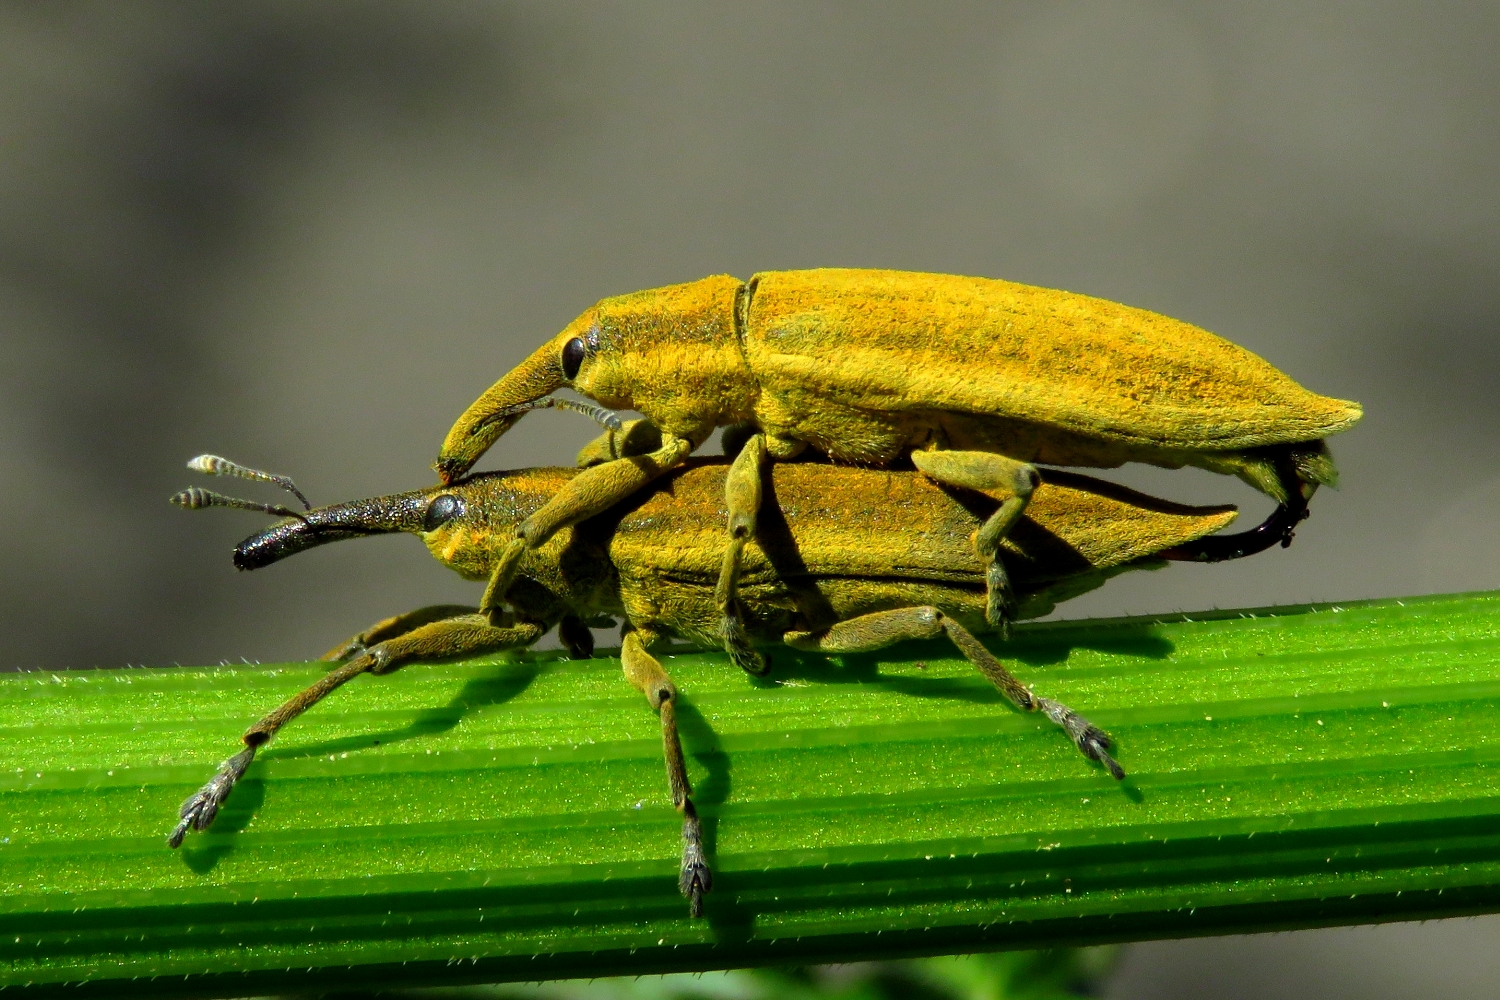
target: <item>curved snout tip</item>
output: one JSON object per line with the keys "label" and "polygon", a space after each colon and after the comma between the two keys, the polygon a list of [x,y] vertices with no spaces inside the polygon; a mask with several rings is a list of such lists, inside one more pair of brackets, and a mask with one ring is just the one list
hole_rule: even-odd
{"label": "curved snout tip", "polygon": [[311,529],[306,521],[288,518],[240,542],[233,551],[233,562],[237,570],[246,571],[262,568],[288,556],[334,539]]}
{"label": "curved snout tip", "polygon": [[519,420],[521,413],[505,414],[507,407],[477,412],[480,408],[477,402],[452,428],[433,467],[444,485],[451,485],[465,475],[494,442]]}
{"label": "curved snout tip", "polygon": [[494,384],[460,416],[448,433],[433,467],[445,485],[449,485],[466,474],[490,446],[516,423],[531,406],[566,384],[558,353],[560,349],[555,337]]}
{"label": "curved snout tip", "polygon": [[445,452],[432,467],[438,474],[440,481],[443,485],[451,485],[463,477],[472,466],[478,456],[449,455]]}

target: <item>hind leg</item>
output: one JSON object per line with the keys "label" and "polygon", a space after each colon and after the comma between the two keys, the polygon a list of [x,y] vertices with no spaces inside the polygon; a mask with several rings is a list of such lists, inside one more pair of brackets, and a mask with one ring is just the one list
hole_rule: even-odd
{"label": "hind leg", "polygon": [[1108,735],[1060,702],[1036,696],[1012,674],[965,628],[935,607],[920,606],[868,614],[850,619],[818,631],[785,633],[782,641],[795,648],[831,653],[863,652],[878,649],[906,639],[930,639],[944,633],[966,658],[995,685],[1005,697],[1023,711],[1039,711],[1066,732],[1075,746],[1085,757],[1100,762],[1116,780],[1125,777],[1124,771],[1107,751],[1111,742]]}

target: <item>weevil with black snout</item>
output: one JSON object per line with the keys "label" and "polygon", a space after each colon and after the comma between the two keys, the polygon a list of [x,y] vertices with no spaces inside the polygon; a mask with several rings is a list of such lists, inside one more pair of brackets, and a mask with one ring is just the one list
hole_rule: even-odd
{"label": "weevil with black snout", "polygon": [[[565,527],[522,555],[506,608],[488,587],[480,605],[427,607],[382,621],[324,654],[336,667],[252,725],[243,736],[244,747],[184,804],[168,843],[177,847],[190,829],[205,830],[260,748],[302,712],[360,674],[383,675],[415,662],[529,647],[554,627],[573,656],[591,655],[590,626],[606,615],[624,620],[620,660],[626,678],[659,714],[671,801],[683,816],[680,887],[696,917],[713,882],[675,720],[678,690],[651,649],[670,636],[713,646],[720,643],[723,493],[735,469],[723,460],[693,460],[599,516]],[[1031,692],[975,636],[995,630],[988,618],[984,564],[969,538],[1005,501],[1005,494],[952,489],[913,471],[866,469],[807,462],[775,464],[765,471],[766,504],[775,504],[777,527],[747,538],[736,577],[746,640],[767,651],[780,645],[827,653],[870,652],[903,640],[945,637],[1018,709],[1039,713],[1057,725],[1082,755],[1118,779],[1124,775],[1105,733],[1066,705]],[[284,518],[238,544],[233,559],[240,569],[256,569],[327,542],[394,532],[416,533],[439,560],[471,580],[490,580],[521,524],[588,470],[541,468],[475,475],[451,484],[298,511],[191,488],[172,498],[184,507],[228,506],[263,510]],[[1195,557],[1210,535],[1234,519],[1233,508],[1185,508],[1075,474],[1050,471],[1034,491],[1021,523],[1002,540],[1020,617],[1034,617],[1128,569]],[[583,462],[618,454],[624,439],[650,432],[628,425],[585,450]],[[285,480],[206,456],[191,463],[194,469],[281,483]]]}

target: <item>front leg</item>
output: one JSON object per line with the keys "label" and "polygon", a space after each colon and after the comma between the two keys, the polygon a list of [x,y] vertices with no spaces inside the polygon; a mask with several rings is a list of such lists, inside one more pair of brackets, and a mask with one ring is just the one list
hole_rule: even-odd
{"label": "front leg", "polygon": [[[230,758],[208,782],[181,805],[180,821],[167,840],[170,847],[179,847],[188,829],[206,830],[260,747],[269,742],[282,726],[361,673],[388,674],[415,660],[448,658],[531,645],[546,631],[546,624],[526,621],[509,627],[495,627],[485,615],[470,613],[420,625],[392,638],[382,640],[330,672],[259,720],[241,736],[246,748]],[[402,619],[417,616],[433,609],[423,609],[408,616],[398,616],[376,626],[372,632]]]}
{"label": "front leg", "polygon": [[647,455],[659,449],[663,443],[661,431],[646,419],[633,419],[624,422],[617,428],[610,428],[582,448],[577,455],[575,465],[580,468],[587,468],[626,457]]}
{"label": "front leg", "polygon": [[478,609],[471,606],[447,605],[434,605],[385,619],[330,650],[319,658],[324,661],[343,662],[379,643],[408,633],[424,625],[450,618],[477,613]]}
{"label": "front leg", "polygon": [[627,680],[645,695],[651,707],[659,712],[668,782],[673,805],[683,816],[683,850],[678,889],[689,900],[691,917],[702,917],[703,896],[712,889],[712,874],[703,851],[701,823],[691,800],[691,790],[686,771],[685,760],[675,721],[676,688],[658,660],[646,650],[654,637],[653,633],[633,630],[626,633],[622,642],[621,663]]}
{"label": "front leg", "polygon": [[986,620],[1008,638],[1015,600],[999,551],[1000,543],[1022,515],[1041,477],[1033,465],[990,452],[932,450],[911,453],[913,464],[926,475],[945,484],[979,491],[1004,490],[1011,494],[978,530],[974,537],[975,551],[985,565],[988,599]]}
{"label": "front leg", "polygon": [[624,457],[583,469],[545,504],[517,526],[515,536],[500,556],[481,602],[480,612],[492,613],[503,601],[526,551],[540,547],[560,529],[598,515],[680,464],[696,446],[691,440],[663,433],[661,446],[649,454]]}

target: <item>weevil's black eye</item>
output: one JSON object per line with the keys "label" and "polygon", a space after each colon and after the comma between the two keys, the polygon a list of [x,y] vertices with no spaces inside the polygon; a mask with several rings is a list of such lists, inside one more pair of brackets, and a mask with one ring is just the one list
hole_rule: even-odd
{"label": "weevil's black eye", "polygon": [[582,338],[573,338],[566,343],[562,352],[562,360],[563,372],[566,379],[571,380],[577,376],[586,353],[586,346]]}
{"label": "weevil's black eye", "polygon": [[432,500],[427,509],[422,530],[430,532],[456,517],[461,516],[465,510],[464,502],[458,497],[450,494],[441,494]]}

